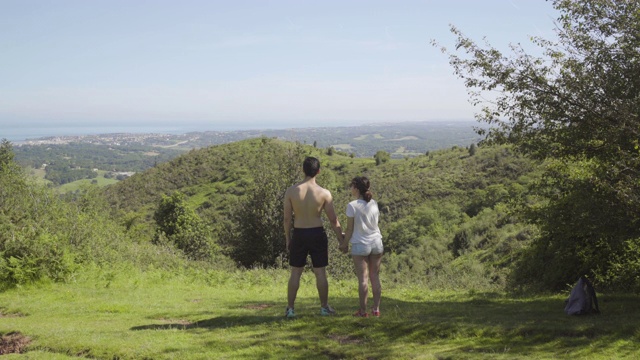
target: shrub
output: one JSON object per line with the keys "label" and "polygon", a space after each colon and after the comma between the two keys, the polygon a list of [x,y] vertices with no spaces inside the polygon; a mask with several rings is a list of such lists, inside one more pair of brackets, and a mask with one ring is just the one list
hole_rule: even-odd
{"label": "shrub", "polygon": [[157,231],[154,240],[155,244],[170,244],[183,251],[188,258],[195,260],[201,260],[210,259],[215,252],[217,248],[211,237],[211,230],[197,214],[194,210],[188,207],[184,194],[176,192],[172,195],[163,197],[154,215],[154,219],[157,225]]}

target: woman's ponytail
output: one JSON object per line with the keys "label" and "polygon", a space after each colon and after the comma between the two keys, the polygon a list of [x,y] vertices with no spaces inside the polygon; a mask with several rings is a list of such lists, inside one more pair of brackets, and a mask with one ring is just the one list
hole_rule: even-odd
{"label": "woman's ponytail", "polygon": [[367,177],[362,176],[360,177],[356,177],[352,179],[351,185],[357,189],[362,197],[366,202],[369,202],[372,198],[372,193],[370,190],[370,182]]}

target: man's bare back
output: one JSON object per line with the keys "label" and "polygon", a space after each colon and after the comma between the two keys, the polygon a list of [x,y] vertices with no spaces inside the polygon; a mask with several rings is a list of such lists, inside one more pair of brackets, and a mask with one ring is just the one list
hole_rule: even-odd
{"label": "man's bare back", "polygon": [[[293,186],[288,189],[285,195],[285,199],[290,202],[291,209],[295,215],[294,220],[294,228],[305,228],[322,227],[321,211],[325,208],[325,204],[332,204],[332,198],[330,192],[316,184],[313,177]],[[330,218],[332,217],[328,214]]]}
{"label": "man's bare back", "polygon": [[331,193],[317,184],[314,177],[306,177],[303,181],[287,189],[284,200],[284,220],[285,234],[288,248],[290,244],[290,232],[293,219],[293,227],[298,228],[309,228],[322,227],[323,223],[321,215],[323,209],[338,239],[341,239],[341,228],[335,210]]}

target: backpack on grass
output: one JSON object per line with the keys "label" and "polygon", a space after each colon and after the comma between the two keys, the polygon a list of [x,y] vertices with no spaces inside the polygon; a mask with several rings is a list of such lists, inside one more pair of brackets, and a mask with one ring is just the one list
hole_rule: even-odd
{"label": "backpack on grass", "polygon": [[573,288],[568,299],[565,301],[566,305],[564,310],[566,314],[571,315],[595,314],[600,313],[596,294],[592,284],[585,276],[581,276],[577,283]]}

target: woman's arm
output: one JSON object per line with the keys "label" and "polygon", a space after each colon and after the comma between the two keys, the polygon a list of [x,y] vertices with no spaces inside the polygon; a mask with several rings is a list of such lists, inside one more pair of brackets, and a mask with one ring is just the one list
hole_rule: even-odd
{"label": "woman's arm", "polygon": [[348,253],[349,243],[350,240],[353,234],[354,224],[354,218],[352,217],[348,217],[347,225],[347,229],[345,234],[344,237],[343,242],[340,243],[340,245],[339,249],[344,253]]}
{"label": "woman's arm", "polygon": [[349,242],[353,234],[354,230],[354,217],[348,217],[347,220],[347,229],[345,235],[345,242]]}

